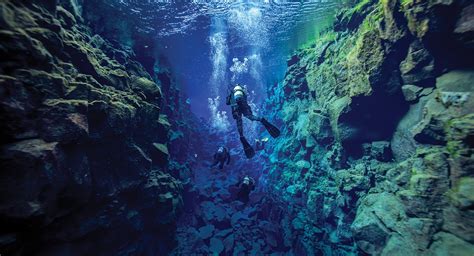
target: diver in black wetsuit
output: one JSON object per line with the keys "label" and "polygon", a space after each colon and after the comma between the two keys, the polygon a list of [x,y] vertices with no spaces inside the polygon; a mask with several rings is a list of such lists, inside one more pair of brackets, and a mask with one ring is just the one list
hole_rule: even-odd
{"label": "diver in black wetsuit", "polygon": [[217,151],[213,156],[214,160],[213,164],[210,166],[212,167],[216,166],[219,162],[219,169],[223,169],[224,164],[227,160],[227,163],[225,164],[229,165],[230,163],[230,155],[229,151],[226,147],[220,146]]}
{"label": "diver in black wetsuit", "polygon": [[268,131],[272,137],[276,138],[280,135],[280,131],[274,126],[268,122],[265,118],[256,116],[252,112],[251,108],[248,104],[247,99],[247,94],[241,86],[237,84],[232,90],[230,94],[226,97],[226,104],[232,106],[232,113],[233,117],[236,121],[238,130],[240,137],[241,142],[244,148],[244,151],[247,157],[248,158],[252,158],[255,154],[255,152],[244,136],[243,131],[242,115],[249,119],[253,121],[260,121]]}
{"label": "diver in black wetsuit", "polygon": [[268,141],[268,138],[264,138],[262,139],[256,139],[255,142],[255,151],[259,151],[264,150],[266,142]]}
{"label": "diver in black wetsuit", "polygon": [[249,195],[251,191],[255,189],[255,180],[247,175],[236,185],[239,187],[239,191],[237,195],[237,199],[243,202],[243,203],[247,203],[249,200]]}

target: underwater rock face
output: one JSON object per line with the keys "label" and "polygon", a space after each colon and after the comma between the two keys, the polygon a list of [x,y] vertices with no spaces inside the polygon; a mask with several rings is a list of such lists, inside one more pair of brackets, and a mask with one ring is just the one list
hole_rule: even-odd
{"label": "underwater rock face", "polygon": [[163,104],[161,89],[131,53],[112,45],[83,24],[80,1],[39,1],[35,3],[22,3],[15,1],[1,1],[0,32],[2,61],[0,65],[0,127],[2,131],[0,153],[0,221],[1,227],[0,253],[59,255],[135,254],[166,253],[173,247],[176,217],[182,205],[182,184],[166,173],[164,168],[168,163],[167,150],[169,122],[159,114]]}
{"label": "underwater rock face", "polygon": [[[273,119],[281,118],[285,128],[271,156],[273,165],[269,173],[272,197],[285,206],[284,215],[294,219],[293,225],[286,228],[288,244],[300,244],[299,248],[291,248],[292,253],[310,255],[318,254],[425,255],[441,254],[472,255],[474,218],[471,197],[465,193],[474,191],[472,185],[473,136],[472,127],[474,80],[474,65],[471,39],[472,5],[469,1],[389,1],[360,1],[354,8],[342,11],[336,16],[335,31],[324,32],[313,45],[298,52],[290,58],[285,79],[271,89],[266,109],[278,110]],[[296,162],[308,161],[307,168],[301,168]],[[280,226],[285,227],[285,220],[275,220]]]}

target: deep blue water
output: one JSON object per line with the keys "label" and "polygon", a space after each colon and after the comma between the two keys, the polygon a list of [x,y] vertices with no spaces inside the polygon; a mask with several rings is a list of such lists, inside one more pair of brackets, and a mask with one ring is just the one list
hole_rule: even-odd
{"label": "deep blue water", "polygon": [[[316,37],[319,31],[326,26],[334,15],[334,11],[346,1],[339,0],[291,1],[154,1],[109,0],[108,3],[114,8],[120,9],[132,18],[139,20],[137,30],[154,35],[157,57],[163,57],[168,61],[179,84],[188,96],[193,112],[198,116],[208,119],[217,126],[223,121],[216,117],[217,112],[227,110],[222,103],[229,85],[236,82],[245,84],[254,93],[252,101],[259,106],[265,98],[266,86],[282,79],[286,69],[286,61],[290,53]],[[215,102],[217,109],[210,108],[209,98],[216,99],[217,95],[221,98]]]}
{"label": "deep blue water", "polygon": [[[163,66],[168,67],[195,115],[207,121],[211,139],[196,147],[190,148],[191,152],[183,152],[183,156],[189,154],[195,157],[189,173],[180,178],[184,185],[184,211],[177,223],[177,255],[196,255],[209,254],[217,249],[212,247],[212,241],[204,244],[209,238],[198,235],[211,226],[214,233],[226,232],[236,217],[243,225],[233,223],[232,240],[237,244],[252,242],[252,249],[262,238],[269,239],[261,224],[269,226],[275,230],[282,230],[279,225],[270,224],[270,209],[280,209],[270,197],[268,180],[271,167],[271,153],[277,142],[269,134],[260,123],[243,119],[245,136],[254,148],[255,139],[270,138],[264,150],[258,151],[253,159],[246,159],[235,122],[225,101],[229,88],[237,83],[245,85],[249,96],[249,103],[254,113],[269,118],[272,122],[276,121],[274,113],[266,113],[263,109],[269,87],[284,80],[288,59],[294,51],[317,40],[318,34],[328,27],[336,11],[345,1],[328,0],[310,1],[228,1],[163,3],[155,1],[143,2],[126,0],[110,2],[113,8],[119,9],[138,26],[133,29],[154,37],[153,44],[145,46],[155,49],[154,56]],[[246,174],[256,181],[248,205],[237,200],[239,192],[236,185]],[[222,169],[210,168],[213,154],[220,145],[229,148],[232,161]],[[255,224],[251,220],[256,214],[261,215]],[[233,251],[237,256],[240,248],[236,245]],[[277,246],[276,251],[284,249]]]}

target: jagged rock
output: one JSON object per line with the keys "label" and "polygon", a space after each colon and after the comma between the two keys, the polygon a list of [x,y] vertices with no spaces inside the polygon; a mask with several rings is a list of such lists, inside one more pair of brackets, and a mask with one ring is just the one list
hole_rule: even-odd
{"label": "jagged rock", "polygon": [[408,27],[412,33],[414,35],[420,38],[424,38],[432,33],[437,32],[436,27],[432,24],[437,22],[437,17],[432,17],[429,13],[435,5],[443,6],[452,4],[452,2],[424,3],[414,1],[410,0],[405,3],[402,7],[405,13],[408,23]]}
{"label": "jagged rock", "polygon": [[234,248],[233,255],[243,255],[241,254],[245,255],[246,249],[242,243],[237,243],[235,247]]}
{"label": "jagged rock", "polygon": [[231,218],[231,224],[233,227],[240,224],[242,221],[244,224],[247,219],[248,221],[248,215],[241,212],[237,212],[233,214]]}
{"label": "jagged rock", "polygon": [[395,167],[387,171],[386,175],[387,179],[387,183],[393,184],[394,183],[399,186],[403,186],[407,184],[410,180],[410,175],[411,175],[410,171],[412,166],[412,161],[408,160],[405,161],[400,163]]}
{"label": "jagged rock", "polygon": [[148,203],[146,208],[156,209],[157,215],[156,221],[160,224],[170,223],[177,218],[183,203],[180,195],[183,189],[181,184],[168,174],[152,171],[149,179],[144,188],[141,200]]}
{"label": "jagged rock", "polygon": [[81,19],[82,21],[82,10],[83,0],[60,0],[60,5],[70,12],[71,13],[78,19]]}
{"label": "jagged rock", "polygon": [[159,106],[162,95],[160,88],[156,85],[157,84],[144,77],[134,77],[136,78],[132,78],[133,82],[132,89],[138,93],[140,93],[144,95],[149,102],[158,104]]}
{"label": "jagged rock", "polygon": [[370,144],[363,144],[366,155],[370,156],[375,159],[381,161],[386,162],[391,160],[392,158],[392,154],[390,146],[390,142],[386,141],[375,141]]}
{"label": "jagged rock", "polygon": [[391,148],[395,158],[397,161],[401,161],[407,159],[415,153],[418,143],[414,140],[414,136],[412,130],[421,120],[420,119],[423,115],[426,103],[429,100],[426,98],[421,98],[419,102],[410,106],[410,108],[408,112],[400,121],[393,136],[391,143]]}
{"label": "jagged rock", "polygon": [[252,246],[252,248],[249,255],[255,256],[259,254],[262,250],[261,249],[261,245],[256,243],[255,242]]}
{"label": "jagged rock", "polygon": [[293,55],[288,61],[287,59],[287,66],[289,67],[293,65],[298,62],[299,59],[297,55]]}
{"label": "jagged rock", "polygon": [[232,234],[230,235],[225,238],[223,244],[224,242],[225,251],[227,252],[231,252],[234,246],[235,240],[235,236]]}
{"label": "jagged rock", "polygon": [[87,112],[87,102],[84,102],[72,100],[54,100],[46,100],[44,104],[48,110],[43,113],[41,117],[41,128],[40,133],[45,140],[50,141],[59,141],[66,144],[69,143],[83,141],[89,136],[89,130]]}
{"label": "jagged rock", "polygon": [[369,181],[369,177],[365,176],[366,171],[363,165],[358,165],[354,167],[356,168],[351,169],[338,171],[337,176],[337,183],[340,184],[342,190],[347,192],[351,191],[364,190],[368,189]]}
{"label": "jagged rock", "polygon": [[474,133],[474,114],[470,114],[453,119],[449,122],[446,131],[447,131],[448,143],[447,149],[451,159],[450,162],[451,182],[453,183],[453,187],[456,188],[458,183],[462,177],[469,176],[474,166],[473,164],[472,153],[469,152],[472,147],[472,137]]}
{"label": "jagged rock", "polygon": [[470,194],[472,190],[472,175],[473,166],[472,153],[469,152],[472,147],[472,143],[469,138],[474,134],[474,129],[473,114],[451,119],[446,128],[448,141],[447,149],[450,157],[449,160],[451,189],[449,192],[449,207],[444,209],[443,214],[445,221],[443,225],[443,229],[455,235],[460,238],[472,243],[474,240],[473,223],[469,220],[473,218],[473,212],[469,208],[472,203]]}
{"label": "jagged rock", "polygon": [[207,239],[211,237],[215,229],[214,225],[207,225],[202,227],[197,231],[199,232],[198,235],[201,239]]}
{"label": "jagged rock", "polygon": [[300,219],[299,217],[293,219],[291,223],[292,223],[292,227],[296,230],[303,230],[304,228],[304,224],[303,220],[307,218],[304,216],[303,215]]}
{"label": "jagged rock", "polygon": [[450,105],[459,106],[463,104],[463,103],[467,101],[470,95],[470,93],[468,92],[441,92],[441,93],[440,97],[443,104],[447,107],[452,106]]}
{"label": "jagged rock", "polygon": [[301,160],[297,162],[296,165],[298,168],[303,169],[308,169],[312,166],[311,165],[308,161],[302,160]]}
{"label": "jagged rock", "polygon": [[[221,228],[222,228],[229,225],[229,217],[227,213],[223,207],[217,205],[212,202],[208,201],[205,201],[201,203],[202,212],[203,210],[204,214],[204,218],[205,218],[207,222],[212,223],[217,226]],[[223,237],[226,234],[222,234]]]}
{"label": "jagged rock", "polygon": [[227,229],[225,229],[220,231],[215,234],[215,237],[219,238],[223,238],[227,236],[231,233],[232,233],[233,229],[231,228]]}
{"label": "jagged rock", "polygon": [[432,86],[434,82],[435,73],[434,68],[434,60],[431,54],[425,49],[420,41],[415,40],[410,46],[407,56],[400,64],[400,69],[402,78],[404,83],[409,84],[414,84],[426,86]]}
{"label": "jagged rock", "polygon": [[[70,179],[66,174],[59,171],[58,168],[65,164],[65,157],[61,152],[60,148],[57,142],[46,142],[41,139],[29,139],[14,143],[3,145],[1,149],[1,164],[5,177],[10,177],[7,179],[2,179],[2,194],[4,199],[0,209],[7,218],[17,218],[25,220],[29,218],[46,215],[51,217],[55,217],[61,213],[50,210],[55,203],[56,198],[60,197],[59,191],[66,188],[65,181]],[[80,166],[73,169],[76,173],[78,179],[73,183],[79,188],[84,189],[82,195],[76,195],[78,199],[86,197],[90,191],[91,179],[88,166],[84,159],[79,159]],[[40,201],[38,197],[47,187],[51,187],[50,191],[43,194],[43,200]]]}
{"label": "jagged rock", "polygon": [[61,22],[64,27],[69,27],[69,28],[77,24],[76,17],[71,13],[67,10],[62,7],[63,6],[59,6],[56,8],[56,12]]}
{"label": "jagged rock", "polygon": [[215,255],[219,255],[224,249],[224,245],[222,241],[219,239],[213,237],[210,241],[210,248],[209,246],[210,252],[211,252]]}
{"label": "jagged rock", "polygon": [[407,213],[408,215],[423,218],[440,218],[442,214],[440,210],[442,206],[445,206],[445,201],[443,200],[443,196],[447,191],[449,186],[447,178],[448,174],[448,167],[446,157],[443,153],[434,151],[425,155],[424,155],[421,162],[413,166],[411,172],[411,176],[408,187],[409,189],[401,191],[397,193],[406,206]]}
{"label": "jagged rock", "polygon": [[[0,52],[3,57],[0,67],[0,114],[1,141],[2,197],[9,195],[0,205],[1,222],[6,224],[0,235],[15,238],[5,240],[0,249],[4,253],[13,254],[17,252],[55,255],[60,254],[141,254],[159,247],[163,249],[173,245],[174,223],[182,205],[181,195],[182,187],[175,179],[159,170],[152,170],[151,156],[154,149],[152,142],[166,143],[166,132],[156,134],[159,121],[161,93],[150,89],[151,77],[140,64],[132,60],[132,56],[97,35],[92,35],[91,30],[82,23],[81,10],[82,4],[74,0],[56,1],[40,1],[30,4],[5,1],[0,3],[2,31]],[[135,88],[155,97],[152,101],[130,89]],[[134,83],[132,77],[138,77],[147,83]],[[108,237],[107,241],[99,238],[97,234]],[[34,238],[24,234],[35,233]]]}
{"label": "jagged rock", "polygon": [[464,208],[460,208],[454,201],[454,206],[447,207],[443,211],[443,217],[444,221],[443,225],[443,229],[455,235],[460,238],[472,243],[474,242],[474,224],[472,220],[474,216],[474,214],[471,210]]}
{"label": "jagged rock", "polygon": [[403,85],[402,87],[402,91],[405,97],[405,100],[411,102],[412,102],[418,99],[419,92],[420,93],[423,89],[423,88],[413,85]]}
{"label": "jagged rock", "polygon": [[340,11],[336,16],[336,21],[334,27],[335,31],[342,31],[347,29],[352,30],[358,28],[365,18],[375,7],[373,0],[366,1],[361,1],[353,8],[348,9]]}
{"label": "jagged rock", "polygon": [[359,207],[356,218],[352,224],[351,229],[358,246],[365,252],[371,254],[380,254],[385,246],[392,231],[397,226],[399,221],[403,220],[406,217],[403,205],[401,203],[394,195],[387,193],[381,193],[379,194],[370,194],[365,197],[361,203],[362,207]]}
{"label": "jagged rock", "polygon": [[386,245],[380,255],[412,255],[417,253],[416,249],[411,245],[412,241],[409,241],[406,239],[397,234],[393,234],[389,239]]}
{"label": "jagged rock", "polygon": [[466,47],[470,48],[474,48],[474,25],[472,20],[474,16],[474,4],[470,4],[462,9],[455,26],[454,32],[459,39]]}
{"label": "jagged rock", "polygon": [[414,135],[414,139],[418,142],[425,144],[444,145],[446,142],[444,129],[442,121],[433,117],[419,123],[416,127],[414,127],[412,131]]}
{"label": "jagged rock", "polygon": [[[444,127],[446,120],[444,117],[447,113],[446,107],[438,99],[436,91],[425,96],[421,97],[417,103],[410,106],[410,110],[400,122],[394,135],[391,142],[393,154],[397,160],[402,160],[406,159],[415,152],[416,147],[420,144],[444,145],[446,142]],[[442,88],[446,88],[446,78],[438,78],[438,84],[442,85]],[[463,84],[459,82],[459,85],[463,88]]]}
{"label": "jagged rock", "polygon": [[[440,99],[446,106],[453,105],[458,105],[462,104],[467,101],[472,102],[469,98],[470,98],[470,94],[474,89],[471,81],[474,79],[474,72],[471,70],[453,70],[437,78],[436,83],[441,92],[440,95]],[[470,107],[469,105],[465,107]]]}
{"label": "jagged rock", "polygon": [[433,244],[430,247],[430,254],[437,255],[461,255],[466,256],[474,254],[474,247],[472,244],[468,243],[449,233],[444,232],[440,232],[435,235]]}

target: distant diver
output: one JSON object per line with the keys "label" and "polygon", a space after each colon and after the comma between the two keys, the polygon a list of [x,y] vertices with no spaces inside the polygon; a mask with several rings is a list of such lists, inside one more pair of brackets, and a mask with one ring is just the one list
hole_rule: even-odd
{"label": "distant diver", "polygon": [[255,150],[258,151],[263,150],[265,147],[266,142],[269,140],[266,136],[265,138],[258,140],[260,139],[255,139]]}
{"label": "distant diver", "polygon": [[243,128],[242,115],[250,120],[255,121],[260,121],[264,126],[272,137],[276,138],[281,134],[278,128],[271,124],[264,118],[255,116],[252,112],[251,108],[248,104],[247,99],[247,95],[243,88],[238,84],[236,85],[229,94],[226,99],[226,104],[231,106],[233,118],[236,120],[238,131],[240,136],[240,140],[243,146],[245,154],[247,158],[252,158],[255,154],[255,152],[244,136],[243,132]]}
{"label": "distant diver", "polygon": [[247,175],[237,183],[237,185],[239,188],[238,195],[237,193],[237,198],[238,200],[243,202],[244,203],[248,203],[249,199],[249,193],[255,189],[255,180]]}
{"label": "distant diver", "polygon": [[219,169],[223,169],[223,168],[225,161],[228,166],[230,163],[230,155],[229,151],[226,147],[220,146],[217,151],[213,156],[214,160],[213,164],[210,166],[212,167],[216,166],[219,162]]}

